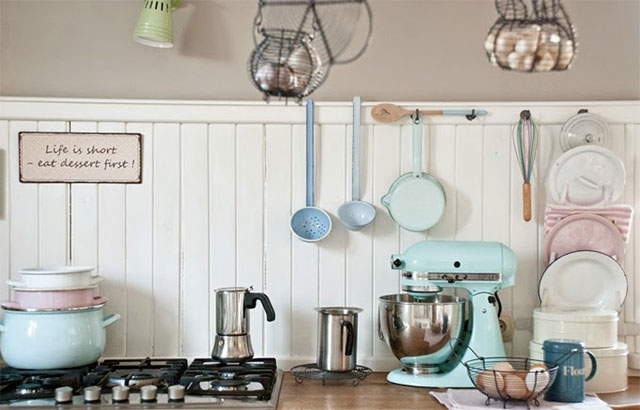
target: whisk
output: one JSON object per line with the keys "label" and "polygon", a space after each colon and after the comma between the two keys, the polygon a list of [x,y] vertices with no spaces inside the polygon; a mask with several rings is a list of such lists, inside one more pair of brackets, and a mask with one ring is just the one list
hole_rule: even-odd
{"label": "whisk", "polygon": [[531,118],[531,114],[529,110],[523,110],[520,114],[520,118],[514,132],[513,139],[514,149],[519,162],[519,167],[523,180],[523,219],[527,222],[531,220],[531,188],[530,184],[533,171],[533,167],[536,156],[538,135],[538,128]]}

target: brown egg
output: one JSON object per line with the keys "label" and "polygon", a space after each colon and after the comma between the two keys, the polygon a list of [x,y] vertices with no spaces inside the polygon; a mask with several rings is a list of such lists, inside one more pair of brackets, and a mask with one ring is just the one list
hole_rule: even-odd
{"label": "brown egg", "polygon": [[516,370],[514,374],[520,378],[524,381],[525,380],[527,375],[528,375],[528,371],[524,370]]}
{"label": "brown egg", "polygon": [[504,376],[505,389],[504,393],[512,398],[517,399],[524,399],[528,397],[530,393],[526,386],[525,381],[521,379],[518,375],[514,374],[508,374]]}
{"label": "brown egg", "polygon": [[476,377],[476,382],[479,388],[489,395],[495,398],[500,398],[504,397],[504,393],[505,383],[503,378],[500,373],[489,370],[485,370]]}
{"label": "brown egg", "polygon": [[501,372],[510,372],[514,371],[514,369],[509,362],[498,362],[493,368],[493,370]]}

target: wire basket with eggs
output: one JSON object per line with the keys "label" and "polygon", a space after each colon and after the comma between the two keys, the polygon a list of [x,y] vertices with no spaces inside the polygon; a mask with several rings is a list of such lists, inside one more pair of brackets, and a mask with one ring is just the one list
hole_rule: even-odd
{"label": "wire basket with eggs", "polygon": [[496,0],[496,8],[500,16],[491,28],[485,40],[484,47],[491,64],[502,69],[526,72],[539,72],[562,71],[569,69],[574,60],[577,49],[576,32],[565,9],[560,0],[530,0],[530,4],[522,0]]}

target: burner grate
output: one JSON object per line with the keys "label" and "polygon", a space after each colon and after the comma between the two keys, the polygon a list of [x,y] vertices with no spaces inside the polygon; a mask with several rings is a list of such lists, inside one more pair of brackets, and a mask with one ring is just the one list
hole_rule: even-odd
{"label": "burner grate", "polygon": [[277,367],[275,359],[271,358],[254,359],[240,363],[224,363],[211,359],[195,359],[181,377],[180,383],[186,387],[187,394],[194,395],[203,395],[232,398],[246,397],[261,400],[269,400],[271,396],[277,377]]}
{"label": "burner grate", "polygon": [[12,400],[41,399],[54,398],[56,388],[66,386],[70,387],[77,393],[81,391],[83,387],[83,376],[92,368],[96,366],[96,363],[89,365],[76,368],[48,370],[37,370],[17,369],[9,367],[2,368],[0,375],[0,400],[3,402]]}
{"label": "burner grate", "polygon": [[84,379],[85,385],[95,385],[102,386],[104,392],[110,392],[113,387],[117,385],[127,386],[132,389],[136,390],[145,385],[153,384],[157,386],[160,392],[165,392],[169,385],[178,384],[181,376],[187,367],[188,363],[186,359],[167,358],[147,358],[141,359],[108,359],[103,361],[86,375]]}

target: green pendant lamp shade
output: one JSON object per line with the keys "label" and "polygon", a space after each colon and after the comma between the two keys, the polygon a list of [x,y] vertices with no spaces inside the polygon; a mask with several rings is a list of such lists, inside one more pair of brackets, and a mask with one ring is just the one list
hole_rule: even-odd
{"label": "green pendant lamp shade", "polygon": [[172,17],[173,11],[181,5],[182,0],[145,0],[144,5],[133,35],[134,40],[144,45],[161,48],[169,48],[173,47],[173,21]]}

